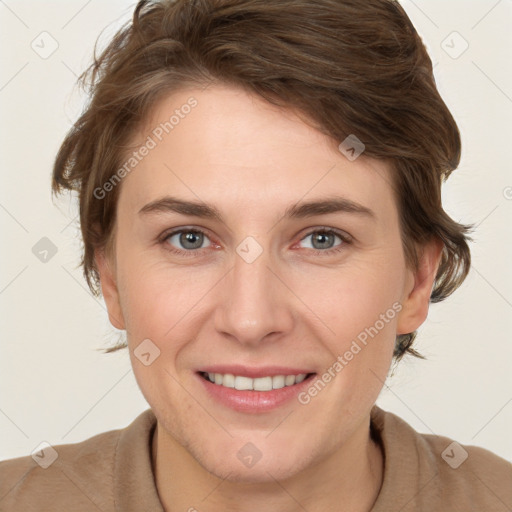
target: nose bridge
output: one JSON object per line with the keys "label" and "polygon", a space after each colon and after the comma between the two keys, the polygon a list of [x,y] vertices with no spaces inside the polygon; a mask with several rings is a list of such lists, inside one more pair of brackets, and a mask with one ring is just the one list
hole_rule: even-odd
{"label": "nose bridge", "polygon": [[282,285],[269,268],[271,263],[269,251],[257,246],[249,239],[246,243],[242,242],[237,249],[234,259],[232,271],[227,275],[220,298],[216,319],[216,327],[219,331],[231,335],[241,343],[248,344],[257,344],[270,333],[282,333],[291,327],[291,316],[285,292]]}

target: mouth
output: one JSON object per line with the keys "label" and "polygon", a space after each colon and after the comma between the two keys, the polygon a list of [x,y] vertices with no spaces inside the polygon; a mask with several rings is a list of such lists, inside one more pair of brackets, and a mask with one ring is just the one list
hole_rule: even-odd
{"label": "mouth", "polygon": [[258,370],[242,367],[207,368],[196,372],[198,378],[209,399],[213,399],[216,404],[239,412],[256,414],[271,411],[294,401],[302,390],[309,386],[317,373],[304,371],[304,369],[270,368]]}

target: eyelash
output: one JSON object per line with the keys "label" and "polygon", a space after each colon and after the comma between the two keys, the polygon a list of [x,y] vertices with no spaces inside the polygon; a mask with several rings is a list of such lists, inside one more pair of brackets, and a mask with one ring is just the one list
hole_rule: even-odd
{"label": "eyelash", "polygon": [[[176,230],[164,233],[159,239],[159,243],[163,245],[165,249],[174,254],[187,257],[192,257],[197,256],[202,249],[196,249],[184,250],[173,247],[167,242],[169,238],[176,234],[185,233],[193,233],[202,234],[206,237],[209,238],[206,232],[198,228],[181,228]],[[341,245],[325,250],[311,248],[320,256],[329,256],[333,254],[341,252],[346,246],[352,244],[352,238],[348,235],[335,229],[323,227],[325,228],[317,228],[312,230],[299,240],[299,242],[316,233],[338,236],[342,241]]]}

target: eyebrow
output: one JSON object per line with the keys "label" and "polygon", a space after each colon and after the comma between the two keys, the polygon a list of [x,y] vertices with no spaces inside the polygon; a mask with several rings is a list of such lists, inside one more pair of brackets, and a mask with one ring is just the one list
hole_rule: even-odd
{"label": "eyebrow", "polygon": [[[340,197],[328,197],[324,199],[293,204],[286,209],[283,218],[292,219],[300,219],[309,217],[334,213],[347,213],[356,214],[374,220],[376,220],[376,213],[367,207],[346,198]],[[221,213],[215,206],[202,202],[189,201],[170,196],[166,196],[152,201],[144,206],[139,210],[139,214],[147,214],[173,212],[180,214],[215,220],[224,223]]]}

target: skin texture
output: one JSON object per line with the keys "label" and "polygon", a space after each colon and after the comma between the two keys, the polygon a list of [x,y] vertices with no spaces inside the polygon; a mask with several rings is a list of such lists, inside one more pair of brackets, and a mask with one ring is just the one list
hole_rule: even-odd
{"label": "skin texture", "polygon": [[[396,334],[412,332],[424,322],[442,245],[433,242],[424,248],[417,273],[406,268],[391,180],[391,169],[383,162],[362,156],[351,162],[333,146],[333,141],[299,119],[291,111],[279,109],[242,90],[216,84],[204,90],[191,88],[163,97],[132,141],[137,148],[159,123],[165,121],[193,95],[198,104],[122,179],[115,231],[115,253],[109,256],[99,250],[96,255],[103,293],[113,326],[126,330],[132,364],[138,384],[159,421],[152,447],[157,486],[166,510],[250,511],[299,510],[339,510],[340,501],[351,511],[369,511],[382,484],[382,450],[369,438],[369,415],[389,372]],[[397,301],[402,308],[307,406],[294,399],[275,410],[259,414],[238,413],[208,397],[195,371],[208,364],[279,365],[304,368],[321,375],[365,328],[372,326]],[[296,203],[341,195],[374,210],[375,218],[342,212],[299,219],[283,219],[286,208]],[[224,222],[170,212],[139,214],[141,207],[168,194],[181,199],[215,204]],[[200,249],[188,249],[189,256],[172,253],[172,249],[188,251],[177,236],[161,239],[171,228],[201,228],[206,234]],[[147,338],[160,349],[160,356],[146,367],[134,356],[134,349]],[[261,255],[250,264],[237,254],[236,247],[249,235],[262,247]],[[251,469],[240,462],[236,452],[249,441],[263,454]],[[331,227],[351,236],[352,244],[335,237],[314,246],[316,231]],[[324,255],[327,248],[341,248],[339,252]]]}

